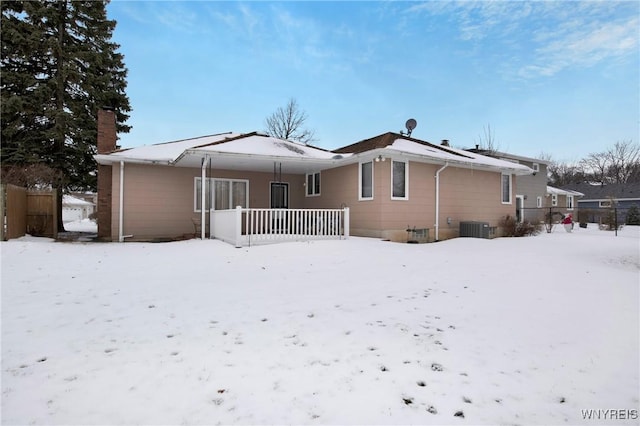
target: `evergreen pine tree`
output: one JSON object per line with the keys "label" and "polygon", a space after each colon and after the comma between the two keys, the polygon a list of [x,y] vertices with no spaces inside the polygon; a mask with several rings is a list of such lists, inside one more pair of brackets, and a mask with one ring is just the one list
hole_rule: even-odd
{"label": "evergreen pine tree", "polygon": [[115,108],[118,132],[127,132],[131,129],[125,122],[131,109],[125,92],[127,71],[121,54],[117,52],[119,46],[111,40],[116,23],[106,17],[106,1],[43,0],[38,2],[14,0],[0,2],[2,10],[1,88],[2,114],[2,137],[1,160],[2,166],[22,166],[34,163],[43,163],[63,173],[63,182],[52,182],[59,190],[59,229],[63,229],[61,221],[61,190],[66,189],[79,190],[96,189],[96,164],[93,156],[96,152],[97,126],[97,109],[106,106]]}
{"label": "evergreen pine tree", "polygon": [[628,210],[627,212],[626,219],[626,225],[640,225],[640,212],[637,205],[633,204]]}

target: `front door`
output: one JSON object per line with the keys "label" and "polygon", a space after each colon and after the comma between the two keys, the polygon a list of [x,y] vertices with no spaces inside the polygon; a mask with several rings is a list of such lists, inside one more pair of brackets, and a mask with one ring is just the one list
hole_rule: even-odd
{"label": "front door", "polygon": [[270,195],[270,208],[274,209],[277,208],[288,208],[288,200],[289,184],[280,182],[271,182]]}
{"label": "front door", "polygon": [[[289,184],[280,182],[271,182],[270,207],[273,209],[288,209],[288,200]],[[271,217],[271,232],[278,234],[286,233],[288,228],[286,211],[273,211]]]}

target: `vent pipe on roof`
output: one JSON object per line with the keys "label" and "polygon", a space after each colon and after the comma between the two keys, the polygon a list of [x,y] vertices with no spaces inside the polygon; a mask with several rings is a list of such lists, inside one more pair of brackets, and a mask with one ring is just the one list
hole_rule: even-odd
{"label": "vent pipe on roof", "polygon": [[441,144],[441,146],[449,147],[450,146],[449,141],[448,139],[442,139]]}

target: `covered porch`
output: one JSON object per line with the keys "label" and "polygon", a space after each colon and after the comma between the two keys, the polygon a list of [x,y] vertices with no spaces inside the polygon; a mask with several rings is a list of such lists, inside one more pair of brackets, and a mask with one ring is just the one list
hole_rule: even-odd
{"label": "covered porch", "polygon": [[243,247],[260,244],[267,244],[288,241],[301,241],[331,239],[345,239],[349,237],[349,208],[335,209],[295,209],[273,208],[244,208],[239,206],[234,209],[220,210],[209,210],[209,217],[210,238],[220,239],[237,247]]}

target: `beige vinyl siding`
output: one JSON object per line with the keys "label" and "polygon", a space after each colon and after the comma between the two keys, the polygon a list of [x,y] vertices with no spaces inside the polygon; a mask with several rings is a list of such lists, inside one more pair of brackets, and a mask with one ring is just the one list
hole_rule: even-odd
{"label": "beige vinyl siding", "polygon": [[[350,208],[351,234],[355,236],[367,236],[403,241],[407,238],[406,227],[429,228],[431,240],[435,235],[435,172],[443,166],[409,161],[408,200],[391,200],[391,160],[374,163],[374,200],[358,201],[358,163],[321,171],[321,194],[313,197],[306,197],[305,174],[295,175],[283,174],[281,181],[289,183],[289,208]],[[150,165],[125,164],[124,219],[124,235],[133,235],[128,240],[160,239],[194,235],[193,219],[199,219],[201,214],[194,211],[194,179],[201,176],[201,169]],[[505,205],[501,203],[501,173],[458,168],[450,166],[440,174],[440,239],[457,237],[460,221],[485,221],[496,227],[503,216],[515,214],[515,204]],[[274,181],[273,173],[262,173],[218,169],[207,170],[207,177],[249,180],[249,208],[269,208],[270,182]],[[112,239],[118,240],[119,196],[119,164],[114,164],[112,178]],[[516,187],[514,178],[512,192],[515,200]],[[451,224],[447,224],[447,216],[452,218]]]}
{"label": "beige vinyl siding", "polygon": [[[197,168],[184,168],[153,165],[125,164],[124,173],[124,208],[123,225],[124,235],[133,235],[126,240],[141,240],[159,238],[173,238],[195,234],[192,219],[199,219],[202,215],[194,210],[194,192],[195,178],[201,176],[201,170]],[[274,180],[273,173],[248,172],[212,169],[207,171],[207,176],[215,178],[244,179],[249,180],[249,207],[269,208],[270,182]],[[112,239],[118,241],[120,178],[120,165],[116,163],[113,167],[112,181],[113,185],[112,200]],[[290,175],[282,174],[282,181],[290,184],[289,204],[291,208],[301,208],[304,198],[304,175]]]}
{"label": "beige vinyl siding", "polygon": [[[351,234],[355,236],[367,236],[402,241],[407,239],[406,227],[429,228],[431,240],[435,235],[435,173],[443,166],[413,162],[409,162],[408,200],[391,200],[391,163],[389,159],[384,162],[374,162],[374,200],[358,201],[358,164],[322,171],[322,192],[320,197],[307,197],[304,208],[338,208],[346,205],[350,208]],[[496,227],[501,218],[515,213],[515,204],[505,205],[501,203],[501,173],[449,167],[440,174],[440,240],[458,236],[459,221],[485,221]],[[515,198],[515,187],[512,180],[512,197]],[[447,216],[452,218],[451,224],[447,224]]]}

